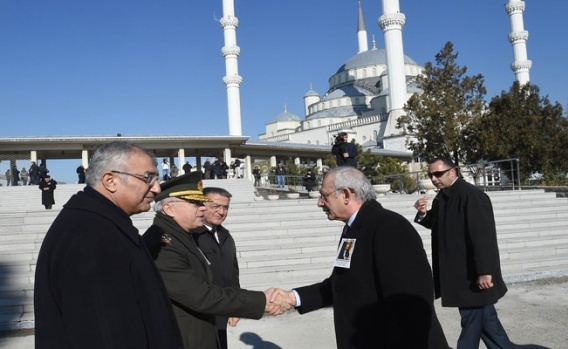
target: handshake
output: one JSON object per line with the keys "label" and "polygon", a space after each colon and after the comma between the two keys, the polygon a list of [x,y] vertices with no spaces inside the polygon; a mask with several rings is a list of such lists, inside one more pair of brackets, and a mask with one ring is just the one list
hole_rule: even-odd
{"label": "handshake", "polygon": [[291,291],[286,291],[281,289],[275,288],[270,288],[263,292],[266,294],[266,302],[265,313],[273,316],[282,314],[288,310],[296,305],[296,299],[294,293]]}

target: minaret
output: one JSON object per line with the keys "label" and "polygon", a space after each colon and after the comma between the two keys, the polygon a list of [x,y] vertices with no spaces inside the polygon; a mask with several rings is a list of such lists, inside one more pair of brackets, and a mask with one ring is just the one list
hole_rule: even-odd
{"label": "minaret", "polygon": [[529,75],[529,71],[533,63],[528,59],[527,54],[526,42],[528,39],[528,31],[524,30],[523,13],[525,6],[524,1],[513,0],[509,0],[505,7],[506,11],[510,18],[511,28],[511,32],[509,35],[509,40],[513,47],[514,61],[511,65],[511,69],[514,71],[516,80],[522,85],[523,85],[530,81]]}
{"label": "minaret", "polygon": [[226,75],[223,79],[227,89],[229,130],[230,136],[242,136],[240,101],[240,86],[242,79],[238,72],[238,57],[240,53],[240,49],[237,45],[236,36],[236,29],[238,25],[238,20],[234,13],[234,0],[223,0],[223,17],[219,20],[224,32],[224,41],[225,45],[222,49],[223,56],[225,57]]}
{"label": "minaret", "polygon": [[368,46],[367,33],[364,21],[362,8],[361,5],[361,0],[358,0],[358,22],[357,27],[358,43],[359,49],[358,53],[368,51]]}
{"label": "minaret", "polygon": [[402,28],[405,23],[405,16],[400,11],[398,0],[382,0],[382,9],[383,15],[379,18],[378,23],[384,34],[385,48],[386,52],[389,95],[389,116],[384,133],[384,137],[388,137],[394,135],[400,135],[401,132],[396,128],[397,119],[402,115],[407,93],[404,60],[402,33]]}

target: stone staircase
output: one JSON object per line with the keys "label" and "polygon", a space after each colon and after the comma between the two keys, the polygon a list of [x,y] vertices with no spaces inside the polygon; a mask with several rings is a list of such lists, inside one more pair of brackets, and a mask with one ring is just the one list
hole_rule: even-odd
{"label": "stone staircase", "polygon": [[[328,220],[314,199],[255,201],[251,183],[246,180],[204,180],[204,186],[222,186],[234,195],[226,225],[236,240],[241,272],[241,283],[244,288],[263,289],[273,286],[289,288],[319,281],[330,274],[342,223]],[[540,190],[525,190],[509,192],[493,192],[489,194],[492,200],[496,217],[503,273],[508,282],[564,275],[568,275],[568,198],[557,199],[554,193],[546,193]],[[33,327],[33,282],[37,255],[44,235],[61,208],[71,195],[82,189],[81,185],[60,185],[55,192],[56,204],[52,210],[46,210],[41,206],[40,191],[35,187],[0,187],[0,329]],[[412,222],[415,212],[413,205],[418,196],[390,194],[378,199],[385,207],[401,214]],[[148,212],[131,217],[142,234],[151,225],[154,213]],[[419,225],[415,225],[424,242],[426,251],[430,256],[430,232]]]}

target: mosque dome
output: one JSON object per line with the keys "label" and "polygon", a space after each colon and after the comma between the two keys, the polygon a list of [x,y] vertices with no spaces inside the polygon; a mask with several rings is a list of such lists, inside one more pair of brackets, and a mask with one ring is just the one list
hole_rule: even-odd
{"label": "mosque dome", "polygon": [[284,109],[284,112],[278,115],[273,119],[271,123],[281,122],[292,121],[301,121],[301,118],[296,115],[296,114],[288,112],[286,106]]}
{"label": "mosque dome", "polygon": [[[367,51],[361,52],[350,58],[339,68],[336,74],[341,72],[363,67],[377,65],[387,65],[386,49],[380,49],[374,48]],[[404,55],[404,63],[411,65],[419,65],[415,61],[408,56]]]}

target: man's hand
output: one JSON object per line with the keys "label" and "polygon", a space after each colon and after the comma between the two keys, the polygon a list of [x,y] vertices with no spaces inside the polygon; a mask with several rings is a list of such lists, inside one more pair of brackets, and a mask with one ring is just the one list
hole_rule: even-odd
{"label": "man's hand", "polygon": [[414,206],[417,210],[420,215],[424,215],[427,213],[428,199],[428,198],[425,194],[425,196],[416,201],[415,205]]}
{"label": "man's hand", "polygon": [[477,282],[479,289],[484,290],[493,287],[492,276],[493,275],[479,275],[478,278]]}
{"label": "man's hand", "polygon": [[265,313],[272,315],[280,315],[295,305],[296,301],[294,295],[291,291],[285,291],[281,289],[271,288],[265,291],[267,302]]}
{"label": "man's hand", "polygon": [[232,327],[235,327],[239,321],[241,319],[237,317],[229,317],[228,320],[228,325]]}

